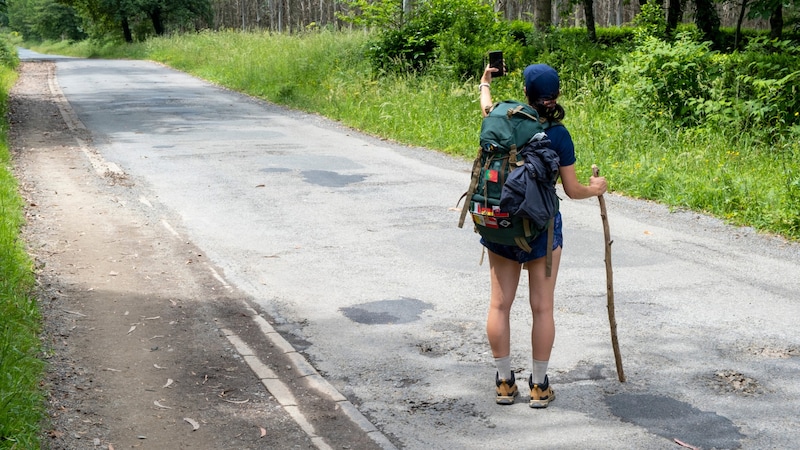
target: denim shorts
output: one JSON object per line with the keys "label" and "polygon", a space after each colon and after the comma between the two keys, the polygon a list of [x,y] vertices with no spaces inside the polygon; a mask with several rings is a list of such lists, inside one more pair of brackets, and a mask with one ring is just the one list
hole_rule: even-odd
{"label": "denim shorts", "polygon": [[[547,232],[544,232],[531,242],[532,252],[526,252],[517,246],[513,246],[493,243],[481,238],[481,244],[492,252],[508,259],[516,261],[520,263],[524,263],[546,256],[547,250]],[[559,212],[556,216],[554,222],[554,229],[553,250],[563,246],[562,226],[561,213]]]}

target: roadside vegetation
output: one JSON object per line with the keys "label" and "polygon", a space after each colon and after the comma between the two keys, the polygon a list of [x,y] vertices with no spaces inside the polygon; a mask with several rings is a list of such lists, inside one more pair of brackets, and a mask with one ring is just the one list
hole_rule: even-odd
{"label": "roadside vegetation", "polygon": [[[11,168],[7,137],[8,125],[4,120],[0,125],[0,448],[12,448],[27,449],[39,448],[39,426],[42,416],[44,398],[39,388],[39,384],[44,366],[40,358],[40,343],[38,335],[41,328],[40,317],[34,295],[34,275],[32,263],[20,238],[20,232],[23,221],[22,203]],[[16,79],[15,69],[18,63],[15,48],[0,40],[0,113],[6,118],[8,93]]]}

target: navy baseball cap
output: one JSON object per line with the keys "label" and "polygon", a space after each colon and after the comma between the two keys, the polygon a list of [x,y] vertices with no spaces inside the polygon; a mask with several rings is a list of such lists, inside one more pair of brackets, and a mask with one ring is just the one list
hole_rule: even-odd
{"label": "navy baseball cap", "polygon": [[560,89],[560,82],[558,74],[555,69],[546,64],[535,64],[527,66],[524,70],[523,74],[527,96],[532,100],[545,99],[554,99],[558,96]]}

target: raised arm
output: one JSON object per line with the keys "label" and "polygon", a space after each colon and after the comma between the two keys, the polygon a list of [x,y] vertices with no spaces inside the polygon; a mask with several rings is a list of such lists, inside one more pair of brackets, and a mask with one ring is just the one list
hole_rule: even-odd
{"label": "raised arm", "polygon": [[490,109],[493,104],[490,87],[492,78],[492,73],[497,72],[498,68],[492,68],[488,64],[481,78],[479,87],[480,93],[480,102],[481,112],[484,118],[488,115]]}

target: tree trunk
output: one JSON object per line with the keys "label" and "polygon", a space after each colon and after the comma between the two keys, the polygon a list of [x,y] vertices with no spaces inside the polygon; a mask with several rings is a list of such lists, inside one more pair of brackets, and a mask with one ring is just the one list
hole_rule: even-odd
{"label": "tree trunk", "polygon": [[127,17],[123,17],[121,21],[121,25],[124,37],[125,42],[128,43],[132,43],[133,41],[132,34],[129,23]]}
{"label": "tree trunk", "polygon": [[552,24],[552,4],[551,0],[535,0],[534,5],[534,25],[537,31],[545,32],[549,30]]}
{"label": "tree trunk", "polygon": [[283,30],[283,0],[279,0],[278,2],[277,9],[277,28],[278,32],[282,32]]}
{"label": "tree trunk", "polygon": [[735,31],[734,45],[734,49],[738,49],[740,44],[741,36],[741,29],[742,25],[745,15],[748,3],[748,0],[742,0],[740,11],[737,19],[737,23]]}
{"label": "tree trunk", "polygon": [[165,29],[163,21],[162,12],[160,8],[156,8],[149,13],[154,29],[157,36],[163,36],[165,33]]}
{"label": "tree trunk", "polygon": [[412,11],[412,0],[403,0],[402,2],[403,14],[406,15],[410,14]]}
{"label": "tree trunk", "polygon": [[713,0],[695,0],[696,8],[697,7],[695,21],[697,28],[701,31],[704,40],[712,42],[715,47],[719,45],[718,39],[720,23],[718,12],[716,10]]}
{"label": "tree trunk", "polygon": [[667,36],[671,38],[675,31],[682,18],[684,6],[685,6],[685,0],[669,0],[668,6],[666,30],[665,31]]}
{"label": "tree trunk", "polygon": [[783,6],[779,2],[776,8],[771,15],[769,20],[770,26],[770,37],[773,39],[782,39],[782,32],[784,24],[783,15]]}
{"label": "tree trunk", "polygon": [[588,38],[590,42],[596,42],[597,40],[595,22],[594,11],[594,7],[593,0],[583,0],[584,12],[586,23]]}

